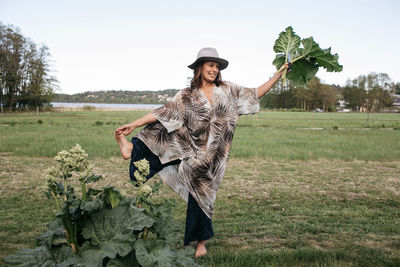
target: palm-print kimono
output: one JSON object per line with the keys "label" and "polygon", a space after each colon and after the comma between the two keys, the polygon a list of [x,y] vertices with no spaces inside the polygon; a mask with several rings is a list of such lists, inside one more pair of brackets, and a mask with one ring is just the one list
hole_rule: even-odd
{"label": "palm-print kimono", "polygon": [[217,191],[225,171],[235,129],[239,115],[255,113],[259,111],[259,103],[256,89],[243,87],[226,81],[224,86],[214,86],[211,104],[200,89],[193,89],[187,88],[178,92],[173,100],[152,112],[158,121],[148,125],[135,136],[143,141],[154,154],[158,156],[163,164],[177,159],[181,160],[180,164],[167,166],[158,173],[163,181],[187,202],[189,192],[195,199],[200,207],[209,218],[212,218]]}

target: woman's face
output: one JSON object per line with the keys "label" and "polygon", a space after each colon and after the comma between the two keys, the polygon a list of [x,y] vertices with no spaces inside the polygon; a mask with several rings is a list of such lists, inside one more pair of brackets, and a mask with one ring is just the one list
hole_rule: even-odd
{"label": "woman's face", "polygon": [[209,61],[207,61],[203,63],[202,70],[202,78],[207,82],[214,82],[219,72],[219,64],[215,62]]}

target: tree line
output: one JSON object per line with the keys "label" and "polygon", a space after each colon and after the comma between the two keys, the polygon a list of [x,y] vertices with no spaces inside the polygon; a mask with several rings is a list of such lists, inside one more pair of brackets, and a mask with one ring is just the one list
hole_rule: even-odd
{"label": "tree line", "polygon": [[87,91],[83,93],[72,94],[56,94],[53,100],[55,102],[66,102],[75,103],[79,102],[84,103],[110,103],[133,104],[158,104],[166,102],[166,97],[173,97],[178,91],[178,89],[164,89],[166,90],[152,91],[145,90],[143,91],[109,90],[105,91]]}
{"label": "tree line", "polygon": [[[0,23],[0,106],[1,110],[25,110],[50,107],[50,103],[56,96],[56,101],[65,102],[136,103],[153,103],[158,101],[157,94],[174,94],[177,90],[171,89],[155,92],[150,91],[134,93],[126,91],[116,91],[88,92],[75,95],[55,95],[55,89],[57,85],[57,79],[51,75],[50,64],[50,55],[48,47],[44,45],[38,45],[22,35],[18,28]],[[400,94],[400,83],[394,83],[386,73],[370,73],[347,81],[344,87],[333,84],[324,84],[316,77],[309,81],[304,87],[294,86],[288,81],[284,84],[280,81],[272,88],[271,92],[261,99],[261,107],[272,109],[298,109],[306,111],[321,109],[325,111],[335,111],[339,100],[344,100],[347,108],[357,111],[380,111],[392,106],[394,99],[392,94]]]}
{"label": "tree line", "polygon": [[54,95],[57,80],[50,74],[50,54],[47,46],[35,44],[34,42],[20,33],[19,29],[11,25],[3,25],[0,21],[0,107],[2,112],[5,109],[10,111],[17,110],[25,110],[41,108],[48,106]]}
{"label": "tree line", "polygon": [[391,107],[394,100],[393,94],[400,94],[400,83],[393,82],[387,73],[371,73],[367,75],[361,75],[354,79],[348,81],[344,87],[337,85],[326,84],[322,83],[318,77],[313,78],[303,87],[295,86],[288,81],[284,84],[280,81],[271,89],[270,93],[264,96],[260,101],[261,107],[272,109],[297,109],[307,111],[318,109],[326,111],[335,111],[339,100],[344,100],[346,107],[355,111],[373,111],[378,112]]}

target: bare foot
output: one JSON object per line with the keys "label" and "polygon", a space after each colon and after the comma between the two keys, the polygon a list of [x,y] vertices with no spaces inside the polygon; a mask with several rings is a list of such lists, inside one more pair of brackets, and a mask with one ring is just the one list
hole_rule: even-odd
{"label": "bare foot", "polygon": [[197,258],[205,255],[207,254],[206,246],[205,248],[206,241],[205,240],[203,241],[199,241],[197,247],[195,254],[196,259]]}
{"label": "bare foot", "polygon": [[115,134],[115,138],[117,141],[121,151],[121,154],[124,159],[128,159],[131,158],[131,154],[133,149],[133,144],[127,140],[125,136],[120,132],[116,132]]}

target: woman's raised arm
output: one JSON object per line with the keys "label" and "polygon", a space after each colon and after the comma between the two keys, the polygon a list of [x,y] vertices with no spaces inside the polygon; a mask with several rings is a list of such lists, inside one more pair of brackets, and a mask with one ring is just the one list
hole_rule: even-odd
{"label": "woman's raised arm", "polygon": [[139,119],[132,122],[128,124],[126,124],[116,129],[115,134],[115,135],[119,135],[122,134],[126,136],[130,134],[132,132],[137,128],[154,122],[157,121],[156,117],[154,116],[152,112],[150,112]]}
{"label": "woman's raised arm", "polygon": [[284,69],[288,68],[288,63],[287,63],[281,67],[275,74],[273,77],[263,84],[257,88],[257,94],[258,98],[260,98],[266,94],[275,84],[280,78],[284,70]]}

